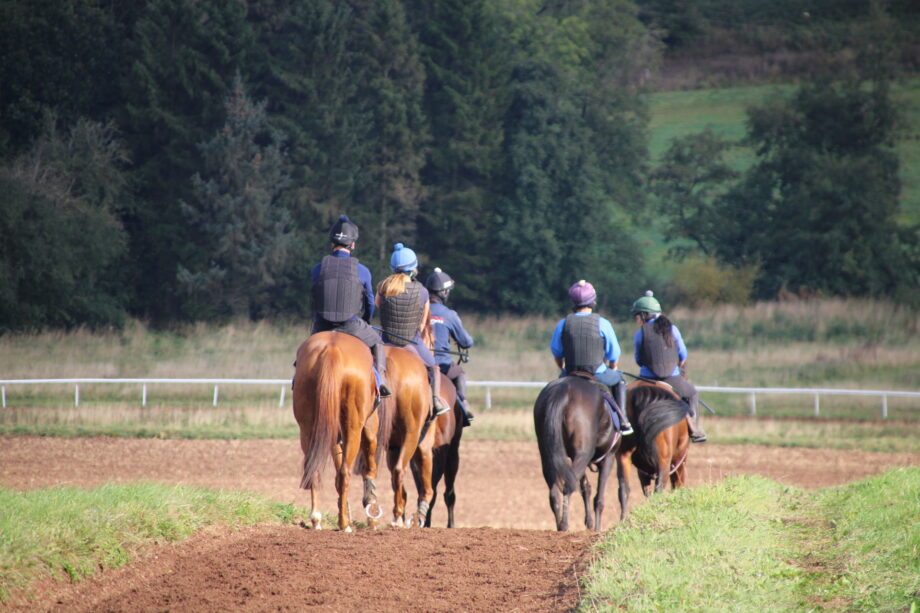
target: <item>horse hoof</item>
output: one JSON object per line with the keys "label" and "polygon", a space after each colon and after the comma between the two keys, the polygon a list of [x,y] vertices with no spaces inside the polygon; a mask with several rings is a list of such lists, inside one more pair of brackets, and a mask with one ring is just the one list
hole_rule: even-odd
{"label": "horse hoof", "polygon": [[350,533],[352,532],[352,528],[349,524],[349,526],[345,527],[344,532],[346,533]]}
{"label": "horse hoof", "polygon": [[378,503],[371,503],[366,505],[364,510],[367,517],[373,520],[378,520],[383,514],[383,510]]}
{"label": "horse hoof", "polygon": [[322,528],[321,519],[323,518],[319,512],[313,512],[310,517],[311,524],[314,530],[321,530]]}

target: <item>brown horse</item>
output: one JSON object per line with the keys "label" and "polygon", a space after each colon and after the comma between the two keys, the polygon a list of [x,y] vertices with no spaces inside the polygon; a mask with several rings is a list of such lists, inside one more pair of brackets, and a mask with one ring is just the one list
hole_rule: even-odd
{"label": "brown horse", "polygon": [[431,413],[432,398],[427,369],[421,359],[412,352],[404,348],[387,346],[387,378],[393,394],[390,398],[384,400],[381,404],[380,440],[385,442],[387,453],[387,462],[391,475],[394,499],[392,526],[422,525],[427,514],[433,493],[429,471],[418,488],[419,499],[417,515],[407,518],[405,513],[407,500],[405,482],[409,469],[409,464],[419,445],[425,425]]}
{"label": "brown horse", "polygon": [[441,378],[440,397],[452,410],[442,414],[429,426],[413,458],[411,465],[417,488],[422,492],[426,475],[429,480],[433,494],[425,519],[424,527],[432,527],[432,511],[437,495],[437,487],[442,475],[445,480],[444,498],[448,514],[447,528],[455,527],[454,508],[456,497],[454,486],[459,467],[459,446],[463,430],[462,423],[463,416],[454,385],[446,375],[439,373]]}
{"label": "brown horse", "polygon": [[[614,454],[621,437],[614,424],[611,410],[607,408],[600,384],[579,376],[570,375],[552,381],[541,391],[534,405],[534,423],[540,452],[543,474],[549,489],[549,501],[556,520],[557,530],[562,531],[568,530],[568,517],[571,495],[579,483],[585,507],[585,524],[587,528],[601,530],[601,520],[604,504],[606,482],[613,466]],[[592,465],[598,470],[597,493],[594,500],[594,512],[592,516],[590,505],[591,485],[585,470]]]}
{"label": "brown horse", "polygon": [[320,474],[331,456],[334,460],[336,471],[335,483],[338,496],[338,528],[347,532],[352,530],[347,498],[351,471],[359,452],[368,459],[363,466],[364,488],[363,503],[372,528],[379,516],[374,482],[377,472],[378,414],[375,410],[376,385],[372,367],[371,353],[362,341],[347,334],[335,332],[319,332],[308,338],[298,349],[293,386],[293,412],[300,429],[300,443],[304,455],[301,487],[311,490],[311,523],[316,530],[321,528],[317,489]]}
{"label": "brown horse", "polygon": [[636,434],[625,438],[617,453],[619,490],[619,498],[622,520],[628,513],[629,486],[628,480],[631,467],[635,465],[645,496],[651,495],[653,481],[655,492],[663,491],[669,478],[673,489],[682,486],[686,479],[686,460],[690,441],[684,404],[670,388],[653,382],[635,381],[627,387],[627,412]]}

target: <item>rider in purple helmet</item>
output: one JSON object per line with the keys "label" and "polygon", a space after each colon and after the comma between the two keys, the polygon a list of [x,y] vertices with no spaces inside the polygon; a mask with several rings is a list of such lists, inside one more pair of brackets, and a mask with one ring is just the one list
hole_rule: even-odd
{"label": "rider in purple helmet", "polygon": [[625,413],[625,382],[617,369],[621,349],[610,321],[593,312],[596,302],[596,293],[591,283],[581,280],[569,287],[568,294],[572,303],[573,312],[558,322],[552,337],[550,348],[557,365],[565,374],[580,371],[592,374],[596,380],[611,388],[617,400],[609,399],[619,418],[622,435],[628,435],[634,433]]}

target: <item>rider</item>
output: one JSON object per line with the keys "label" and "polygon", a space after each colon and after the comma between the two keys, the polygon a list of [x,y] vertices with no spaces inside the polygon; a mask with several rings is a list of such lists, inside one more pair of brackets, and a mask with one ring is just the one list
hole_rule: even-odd
{"label": "rider", "polygon": [[415,252],[401,243],[397,243],[391,256],[390,267],[393,273],[379,284],[376,302],[380,310],[380,318],[384,332],[383,337],[388,344],[406,348],[414,352],[424,363],[428,370],[429,380],[432,392],[434,415],[439,415],[451,410],[439,396],[440,384],[440,372],[429,348],[422,338],[422,334],[430,335],[429,295],[424,286],[416,280],[418,264]]}
{"label": "rider", "polygon": [[311,333],[331,330],[352,335],[365,343],[372,351],[375,369],[378,376],[381,398],[391,396],[385,377],[386,361],[385,348],[379,334],[368,323],[374,312],[375,306],[371,274],[367,268],[351,255],[359,235],[358,226],[343,213],[329,230],[332,252],[311,269],[313,303],[315,314]]}
{"label": "rider", "polygon": [[687,358],[687,350],[679,329],[662,314],[659,302],[650,290],[633,303],[631,311],[639,327],[634,336],[635,360],[640,367],[640,376],[651,379],[662,381],[670,385],[679,396],[685,400],[688,408],[687,420],[692,442],[702,442],[707,440],[707,435],[699,425],[698,402],[698,391],[681,373]]}
{"label": "rider", "polygon": [[573,304],[573,312],[558,322],[553,334],[550,347],[557,366],[566,374],[578,371],[592,373],[597,381],[611,388],[617,400],[612,403],[620,419],[620,428],[624,436],[634,433],[625,413],[625,382],[617,369],[620,347],[611,323],[606,319],[592,312],[596,304],[596,293],[591,283],[581,280],[569,287],[568,294]]}
{"label": "rider", "polygon": [[430,317],[434,339],[434,347],[435,359],[440,369],[455,385],[459,402],[464,413],[463,426],[469,426],[474,418],[468,407],[466,400],[466,377],[461,365],[452,361],[450,354],[450,343],[451,337],[461,349],[467,349],[473,346],[474,341],[470,334],[465,330],[457,313],[445,305],[449,294],[454,285],[453,279],[439,268],[435,268],[424,284],[430,294]]}

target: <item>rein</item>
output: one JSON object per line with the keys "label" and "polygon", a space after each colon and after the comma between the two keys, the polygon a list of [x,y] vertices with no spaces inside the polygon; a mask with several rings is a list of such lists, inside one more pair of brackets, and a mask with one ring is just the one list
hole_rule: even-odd
{"label": "rein", "polygon": [[599,470],[598,464],[600,464],[610,453],[622,436],[620,432],[616,431],[614,436],[612,437],[611,442],[605,452],[597,458],[592,461],[590,467],[594,473]]}

